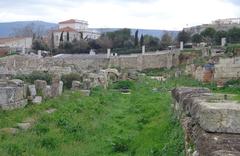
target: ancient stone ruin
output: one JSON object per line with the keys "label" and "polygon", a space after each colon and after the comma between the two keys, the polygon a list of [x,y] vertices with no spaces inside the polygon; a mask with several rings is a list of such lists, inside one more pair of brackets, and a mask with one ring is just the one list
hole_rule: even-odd
{"label": "ancient stone ruin", "polygon": [[26,97],[27,91],[26,87],[23,82],[24,81],[18,80],[11,80],[7,81],[0,81],[0,108],[4,110],[9,110],[23,107],[28,104],[27,103]]}
{"label": "ancient stone ruin", "polygon": [[222,84],[227,81],[235,78],[239,78],[240,76],[240,57],[236,57],[234,58],[220,58],[217,62],[213,63],[209,62],[211,63],[206,64],[203,66],[197,66],[193,64],[186,66],[186,73],[192,76],[196,79],[203,82],[217,82],[218,84]]}
{"label": "ancient stone ruin", "polygon": [[189,156],[227,156],[225,155],[234,156],[239,156],[240,154],[240,113],[240,103],[235,102],[227,99],[227,95],[215,95],[211,93],[209,89],[203,88],[187,88],[183,87],[181,88],[177,88],[172,91],[172,95],[174,100],[173,108],[175,113],[181,121],[185,134],[185,140],[186,154]]}

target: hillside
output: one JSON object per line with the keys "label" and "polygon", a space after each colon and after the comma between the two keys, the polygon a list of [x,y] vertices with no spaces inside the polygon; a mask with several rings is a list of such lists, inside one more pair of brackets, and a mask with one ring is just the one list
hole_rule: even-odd
{"label": "hillside", "polygon": [[[39,28],[39,27],[46,32],[48,30],[53,29],[57,27],[57,24],[55,23],[50,23],[42,21],[21,21],[17,22],[12,22],[4,23],[0,23],[0,37],[7,37],[13,35],[14,30],[20,29],[27,26],[32,25],[35,29]],[[144,35],[149,35],[161,38],[161,37],[165,32],[169,32],[174,38],[177,35],[178,31],[157,30],[145,29],[139,29],[139,35],[143,34]],[[122,28],[91,28],[92,30],[96,30],[102,33],[115,31]],[[131,29],[132,33],[133,35],[137,29]]]}
{"label": "hillside", "polygon": [[46,31],[57,27],[57,24],[53,23],[51,23],[40,21],[21,21],[17,22],[12,22],[4,23],[0,23],[0,37],[7,37],[13,35],[15,29],[16,30],[23,28],[27,26],[32,26],[36,29],[40,27],[41,27],[42,30],[46,32]]}

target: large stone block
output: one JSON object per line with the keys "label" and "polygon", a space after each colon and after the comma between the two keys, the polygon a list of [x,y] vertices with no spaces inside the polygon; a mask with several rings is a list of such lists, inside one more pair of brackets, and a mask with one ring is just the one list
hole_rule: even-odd
{"label": "large stone block", "polygon": [[35,80],[34,82],[36,89],[37,93],[42,94],[44,93],[42,92],[46,89],[47,85],[47,82],[43,80]]}
{"label": "large stone block", "polygon": [[56,81],[52,83],[51,88],[51,96],[54,97],[61,95],[62,95],[63,89],[63,82],[61,81]]}
{"label": "large stone block", "polygon": [[28,87],[29,93],[31,97],[35,97],[37,94],[35,85],[29,85]]}
{"label": "large stone block", "polygon": [[80,90],[81,86],[81,82],[79,81],[72,81],[72,85],[71,90]]}
{"label": "large stone block", "polygon": [[240,104],[235,102],[225,101],[223,102],[216,102],[210,103],[212,102],[200,102],[199,104],[200,108],[198,113],[200,126],[205,130],[209,132],[231,133],[235,133],[240,134]]}

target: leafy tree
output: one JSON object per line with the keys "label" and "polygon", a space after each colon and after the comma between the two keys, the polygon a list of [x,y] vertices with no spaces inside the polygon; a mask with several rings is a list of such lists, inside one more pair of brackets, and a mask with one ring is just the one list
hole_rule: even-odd
{"label": "leafy tree", "polygon": [[236,43],[240,42],[240,28],[237,28],[235,27],[231,29],[228,31],[228,39],[230,43]]}
{"label": "leafy tree", "polygon": [[124,41],[124,47],[127,48],[133,48],[135,46],[133,41],[131,40],[126,40],[128,41]]}
{"label": "leafy tree", "polygon": [[209,27],[210,28],[206,28],[203,32],[202,30],[201,35],[202,35],[204,40],[209,44],[212,44],[213,43],[216,32],[217,31],[213,28]]}
{"label": "leafy tree", "polygon": [[171,36],[167,33],[166,33],[162,36],[161,40],[160,45],[161,43],[161,47],[165,49],[173,43],[173,40]]}
{"label": "leafy tree", "polygon": [[148,35],[145,35],[143,39],[144,39],[144,45],[145,45],[149,47],[155,47],[159,46],[159,41],[160,43],[159,38]]}
{"label": "leafy tree", "polygon": [[111,32],[106,33],[106,35],[111,41],[112,39],[113,44],[113,48],[123,48],[124,46],[124,42],[127,40],[132,39],[131,32],[131,30],[126,28],[118,30],[117,31]]}
{"label": "leafy tree", "polygon": [[38,50],[47,50],[45,51],[49,50],[49,48],[47,44],[42,40],[38,39],[37,39],[33,41],[32,45],[32,49],[37,51]]}
{"label": "leafy tree", "polygon": [[134,45],[137,47],[139,44],[138,32],[140,31],[136,30],[135,35],[134,41]]}
{"label": "leafy tree", "polygon": [[217,31],[214,38],[216,44],[219,45],[221,44],[221,39],[225,37],[226,39],[227,35],[228,35],[226,31]]}
{"label": "leafy tree", "polygon": [[193,38],[191,39],[193,43],[198,43],[202,42],[202,36],[199,34],[195,34],[191,37]]}
{"label": "leafy tree", "polygon": [[144,44],[144,38],[142,34],[140,40],[140,45],[143,46]]}
{"label": "leafy tree", "polygon": [[187,32],[183,30],[184,31],[179,32],[177,36],[177,38],[178,42],[184,41],[182,42],[186,43],[189,42],[191,40],[191,36],[190,33]]}
{"label": "leafy tree", "polygon": [[113,43],[112,40],[111,40],[106,36],[102,35],[104,36],[102,36],[98,39],[96,41],[99,46],[104,49],[112,48],[113,47]]}
{"label": "leafy tree", "polygon": [[72,42],[73,46],[72,51],[72,53],[89,53],[90,48],[87,41],[85,40],[84,40],[80,39],[82,40]]}
{"label": "leafy tree", "polygon": [[91,49],[100,49],[101,47],[97,41],[98,40],[92,40],[88,41],[88,44]]}

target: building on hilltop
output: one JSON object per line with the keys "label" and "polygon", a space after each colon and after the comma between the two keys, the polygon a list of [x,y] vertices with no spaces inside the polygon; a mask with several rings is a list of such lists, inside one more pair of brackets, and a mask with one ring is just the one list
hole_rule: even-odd
{"label": "building on hilltop", "polygon": [[59,23],[59,27],[58,29],[53,31],[54,43],[54,47],[58,47],[60,45],[61,35],[62,37],[62,41],[65,42],[67,41],[72,42],[73,40],[88,39],[95,39],[99,38],[101,34],[99,32],[91,30],[88,27],[88,23],[87,21],[72,19],[69,20],[60,22]]}
{"label": "building on hilltop", "polygon": [[212,22],[212,24],[217,25],[227,25],[236,24],[240,24],[240,18],[228,18],[226,19],[219,19]]}
{"label": "building on hilltop", "polygon": [[200,33],[205,30],[205,29],[211,27],[209,28],[213,28],[218,31],[224,30],[222,31],[228,31],[230,29],[235,27],[240,28],[240,18],[229,18],[227,19],[220,19],[216,20],[209,24],[204,24],[200,25],[187,28],[184,28],[184,31],[188,32],[192,34],[195,34]]}

